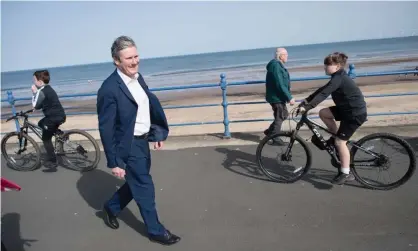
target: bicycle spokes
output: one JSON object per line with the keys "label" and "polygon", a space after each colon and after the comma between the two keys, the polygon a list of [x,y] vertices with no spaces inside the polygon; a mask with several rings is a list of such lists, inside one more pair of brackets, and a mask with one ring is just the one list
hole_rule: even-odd
{"label": "bicycle spokes", "polygon": [[76,150],[78,150],[76,151],[82,155],[85,155],[87,152],[80,144],[79,146],[77,146]]}
{"label": "bicycle spokes", "polygon": [[352,145],[357,149],[354,149],[353,163],[352,165],[362,184],[378,189],[389,189],[394,188],[404,183],[412,174],[416,163],[414,153],[410,145],[396,135],[378,133],[373,135],[364,137],[366,138],[359,141],[362,143],[359,145]]}
{"label": "bicycle spokes", "polygon": [[391,162],[389,157],[385,155],[382,154],[375,158],[369,159],[365,159],[355,160],[353,164],[357,167],[364,167],[381,168],[385,170],[388,170],[391,166]]}
{"label": "bicycle spokes", "polygon": [[19,170],[23,170],[27,169],[30,170],[37,165],[38,159],[38,155],[37,148],[33,143],[29,142],[25,135],[26,134],[15,133],[15,134],[8,136],[6,140],[3,142],[2,149],[2,153],[7,161],[11,164],[14,169]]}
{"label": "bicycle spokes", "polygon": [[293,182],[299,179],[306,173],[310,166],[310,153],[304,141],[298,137],[293,136],[289,133],[281,133],[274,138],[282,144],[276,145],[268,144],[267,142],[272,140],[273,137],[267,137],[262,141],[257,149],[257,157],[259,166],[263,173],[271,179],[278,182]]}
{"label": "bicycle spokes", "polygon": [[71,140],[66,140],[64,143],[65,146],[68,146],[69,149],[65,150],[66,154],[71,154],[69,153],[84,155],[89,151],[86,151],[84,147],[81,145],[75,142],[69,141]]}
{"label": "bicycle spokes", "polygon": [[60,146],[59,150],[61,158],[65,163],[66,166],[72,169],[77,170],[86,171],[90,170],[96,166],[98,162],[99,158],[100,150],[97,144],[91,136],[85,132],[77,130],[73,130],[75,131],[70,131],[60,136],[59,141]]}
{"label": "bicycle spokes", "polygon": [[19,155],[27,150],[27,139],[25,137],[19,136],[18,137],[19,147],[17,151],[14,151],[16,152],[14,153]]}

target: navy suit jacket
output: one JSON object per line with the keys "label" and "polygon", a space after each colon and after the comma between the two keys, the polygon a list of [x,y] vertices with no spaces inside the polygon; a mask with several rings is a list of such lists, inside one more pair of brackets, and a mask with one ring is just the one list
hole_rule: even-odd
{"label": "navy suit jacket", "polygon": [[[115,70],[102,84],[97,93],[97,110],[100,135],[107,161],[107,167],[112,168],[117,167],[124,168],[126,162],[129,155],[134,135],[134,129],[137,113],[138,105],[120,76]],[[148,137],[148,141],[152,142],[163,141],[167,139],[169,131],[167,120],[161,104],[159,100],[148,88],[141,74],[139,74],[138,81],[141,86],[148,96],[150,105],[150,111],[151,127]]]}

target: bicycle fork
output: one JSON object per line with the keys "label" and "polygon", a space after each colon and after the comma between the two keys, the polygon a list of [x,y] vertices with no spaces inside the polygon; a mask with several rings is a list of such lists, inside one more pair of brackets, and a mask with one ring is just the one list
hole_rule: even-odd
{"label": "bicycle fork", "polygon": [[[26,150],[27,144],[27,138],[23,136],[24,131],[21,131],[18,135],[19,145],[19,149],[16,153],[16,154],[20,154],[26,151],[27,149]],[[22,147],[22,143],[23,143],[23,150]],[[23,140],[24,142],[22,142]]]}
{"label": "bicycle fork", "polygon": [[302,124],[298,123],[295,130],[292,131],[292,134],[290,138],[290,142],[289,143],[285,153],[283,155],[282,153],[281,160],[284,161],[291,161],[292,159],[292,157],[291,150],[295,141],[296,137],[297,134]]}
{"label": "bicycle fork", "polygon": [[[81,155],[84,155],[89,152],[88,151],[84,149],[84,147],[78,144],[76,144],[70,141],[68,137],[69,136],[65,137],[61,137],[57,140],[62,143],[60,144],[59,145],[60,149],[56,151],[59,152],[60,152],[62,156],[64,153],[64,148],[63,150],[64,144],[65,144],[69,146],[72,150],[74,150]],[[56,149],[58,149],[57,146]],[[57,145],[57,142],[56,143]]]}

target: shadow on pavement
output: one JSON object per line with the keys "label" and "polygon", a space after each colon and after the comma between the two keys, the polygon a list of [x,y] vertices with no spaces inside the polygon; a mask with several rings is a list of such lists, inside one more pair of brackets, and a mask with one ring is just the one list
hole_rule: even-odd
{"label": "shadow on pavement", "polygon": [[[252,133],[240,132],[235,132],[231,133],[231,138],[247,141],[251,141],[257,143],[261,142],[260,141],[260,136],[256,134]],[[207,135],[215,137],[222,139],[224,135],[223,133],[212,133]]]}
{"label": "shadow on pavement", "polygon": [[405,137],[405,140],[411,145],[417,155],[418,149],[418,137]]}
{"label": "shadow on pavement", "polygon": [[2,238],[2,251],[3,251],[3,243],[7,251],[24,251],[26,246],[30,247],[32,242],[36,242],[38,240],[30,239],[22,239],[20,231],[20,215],[17,213],[9,213],[4,215],[1,219]]}
{"label": "shadow on pavement", "polygon": [[[124,181],[118,179],[110,174],[98,169],[92,171],[83,173],[77,183],[77,188],[82,198],[86,201],[89,206],[98,211],[95,215],[101,219],[102,219],[103,215],[102,211],[105,201],[109,199],[117,189],[123,185]],[[128,208],[125,208],[118,217],[118,219],[124,222],[130,227],[135,230],[143,236],[147,236],[146,228],[144,223],[139,220]]]}
{"label": "shadow on pavement", "polygon": [[[260,180],[273,182],[262,173],[258,166],[256,162],[256,158],[255,154],[251,154],[243,151],[237,150],[233,150],[226,148],[222,148],[220,147],[215,149],[217,151],[226,155],[226,158],[222,164],[228,170],[241,175],[253,178]],[[308,172],[301,180],[305,181],[312,184],[316,188],[322,190],[327,190],[332,189],[333,186],[330,182],[335,176],[337,173],[337,169],[335,172],[321,169],[310,168]],[[356,182],[345,183],[345,186],[351,186],[360,188],[364,188],[363,186],[356,184]],[[272,165],[277,164],[272,161]]]}

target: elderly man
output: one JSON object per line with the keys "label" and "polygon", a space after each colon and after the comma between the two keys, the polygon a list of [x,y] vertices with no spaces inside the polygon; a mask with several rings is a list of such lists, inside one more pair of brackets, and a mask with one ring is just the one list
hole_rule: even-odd
{"label": "elderly man", "polygon": [[142,76],[138,71],[139,58],[135,42],[130,37],[122,36],[116,39],[111,48],[111,53],[116,69],[103,83],[97,93],[97,109],[100,135],[107,161],[107,165],[115,176],[126,180],[125,184],[104,204],[104,219],[106,224],[116,230],[119,226],[117,216],[133,198],[136,202],[148,231],[149,239],[164,245],[170,245],[178,242],[180,238],[167,230],[159,221],[156,209],[154,184],[150,173],[151,161],[150,150],[148,142],[155,142],[154,149],[161,149],[169,131],[165,114],[157,97],[151,93]]}
{"label": "elderly man", "polygon": [[[273,110],[274,120],[269,127],[269,128],[264,131],[265,136],[281,132],[282,122],[288,118],[288,111],[285,103],[290,103],[290,105],[294,105],[295,101],[291,94],[290,89],[290,79],[289,74],[287,70],[284,65],[287,62],[288,56],[287,50],[284,48],[276,48],[275,58],[268,63],[266,67],[267,71],[266,78],[266,94],[265,96],[266,100],[271,106]],[[273,143],[278,145],[282,145],[284,143],[279,139],[273,139]]]}

